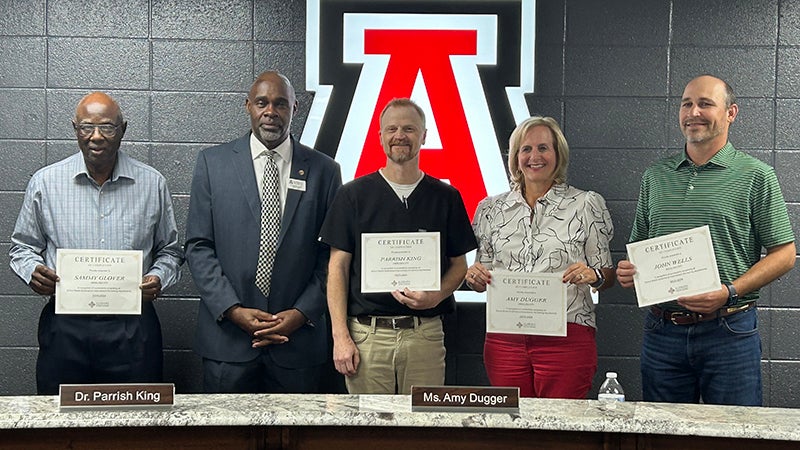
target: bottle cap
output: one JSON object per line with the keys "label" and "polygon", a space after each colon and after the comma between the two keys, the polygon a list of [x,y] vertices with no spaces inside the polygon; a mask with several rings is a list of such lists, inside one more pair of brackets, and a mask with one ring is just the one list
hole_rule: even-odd
{"label": "bottle cap", "polygon": [[606,375],[607,378],[617,378],[617,373],[615,372],[607,372]]}

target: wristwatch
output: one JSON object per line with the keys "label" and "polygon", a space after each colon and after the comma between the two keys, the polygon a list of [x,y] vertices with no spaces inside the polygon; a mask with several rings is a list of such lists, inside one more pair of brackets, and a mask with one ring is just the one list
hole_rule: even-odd
{"label": "wristwatch", "polygon": [[726,306],[733,306],[737,304],[739,299],[738,293],[732,283],[726,283],[725,285],[727,288],[729,292],[728,300],[725,305]]}
{"label": "wristwatch", "polygon": [[593,268],[593,272],[594,271],[597,278],[597,281],[589,285],[591,287],[596,289],[602,286],[605,281],[605,279],[602,270],[597,268]]}

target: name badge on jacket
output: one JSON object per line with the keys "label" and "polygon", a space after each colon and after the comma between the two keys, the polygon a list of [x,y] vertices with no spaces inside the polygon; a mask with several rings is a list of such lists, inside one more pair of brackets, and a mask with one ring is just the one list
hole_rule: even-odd
{"label": "name badge on jacket", "polygon": [[299,191],[303,191],[303,193],[306,189],[306,182],[305,180],[301,180],[290,178],[289,177],[288,184],[288,189],[298,190]]}

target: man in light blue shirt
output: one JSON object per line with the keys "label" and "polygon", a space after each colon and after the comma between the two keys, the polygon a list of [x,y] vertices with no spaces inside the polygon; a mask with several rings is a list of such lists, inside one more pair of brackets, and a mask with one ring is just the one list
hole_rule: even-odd
{"label": "man in light blue shirt", "polygon": [[[118,151],[127,126],[117,102],[104,93],[92,92],[79,101],[73,123],[80,152],[36,172],[29,182],[22,207],[11,238],[12,244],[9,252],[11,269],[37,293],[50,298],[39,319],[39,348],[36,372],[38,394],[58,394],[59,384],[76,383],[161,382],[163,363],[161,329],[152,301],[165,289],[177,282],[184,255],[178,242],[172,202],[164,177],[154,169]],[[54,311],[55,286],[59,279],[55,271],[56,252],[58,248],[73,249],[141,250],[143,254],[142,315],[56,315]]]}

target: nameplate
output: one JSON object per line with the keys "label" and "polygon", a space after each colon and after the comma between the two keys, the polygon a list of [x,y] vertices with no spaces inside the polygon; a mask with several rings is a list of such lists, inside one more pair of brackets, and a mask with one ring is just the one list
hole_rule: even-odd
{"label": "nameplate", "polygon": [[498,413],[519,413],[519,387],[454,386],[412,386],[411,390],[412,412],[475,412]]}
{"label": "nameplate", "polygon": [[62,384],[59,388],[59,410],[91,409],[96,410],[108,409],[149,408],[159,409],[172,407],[174,403],[175,388],[173,383],[158,383],[154,384]]}

